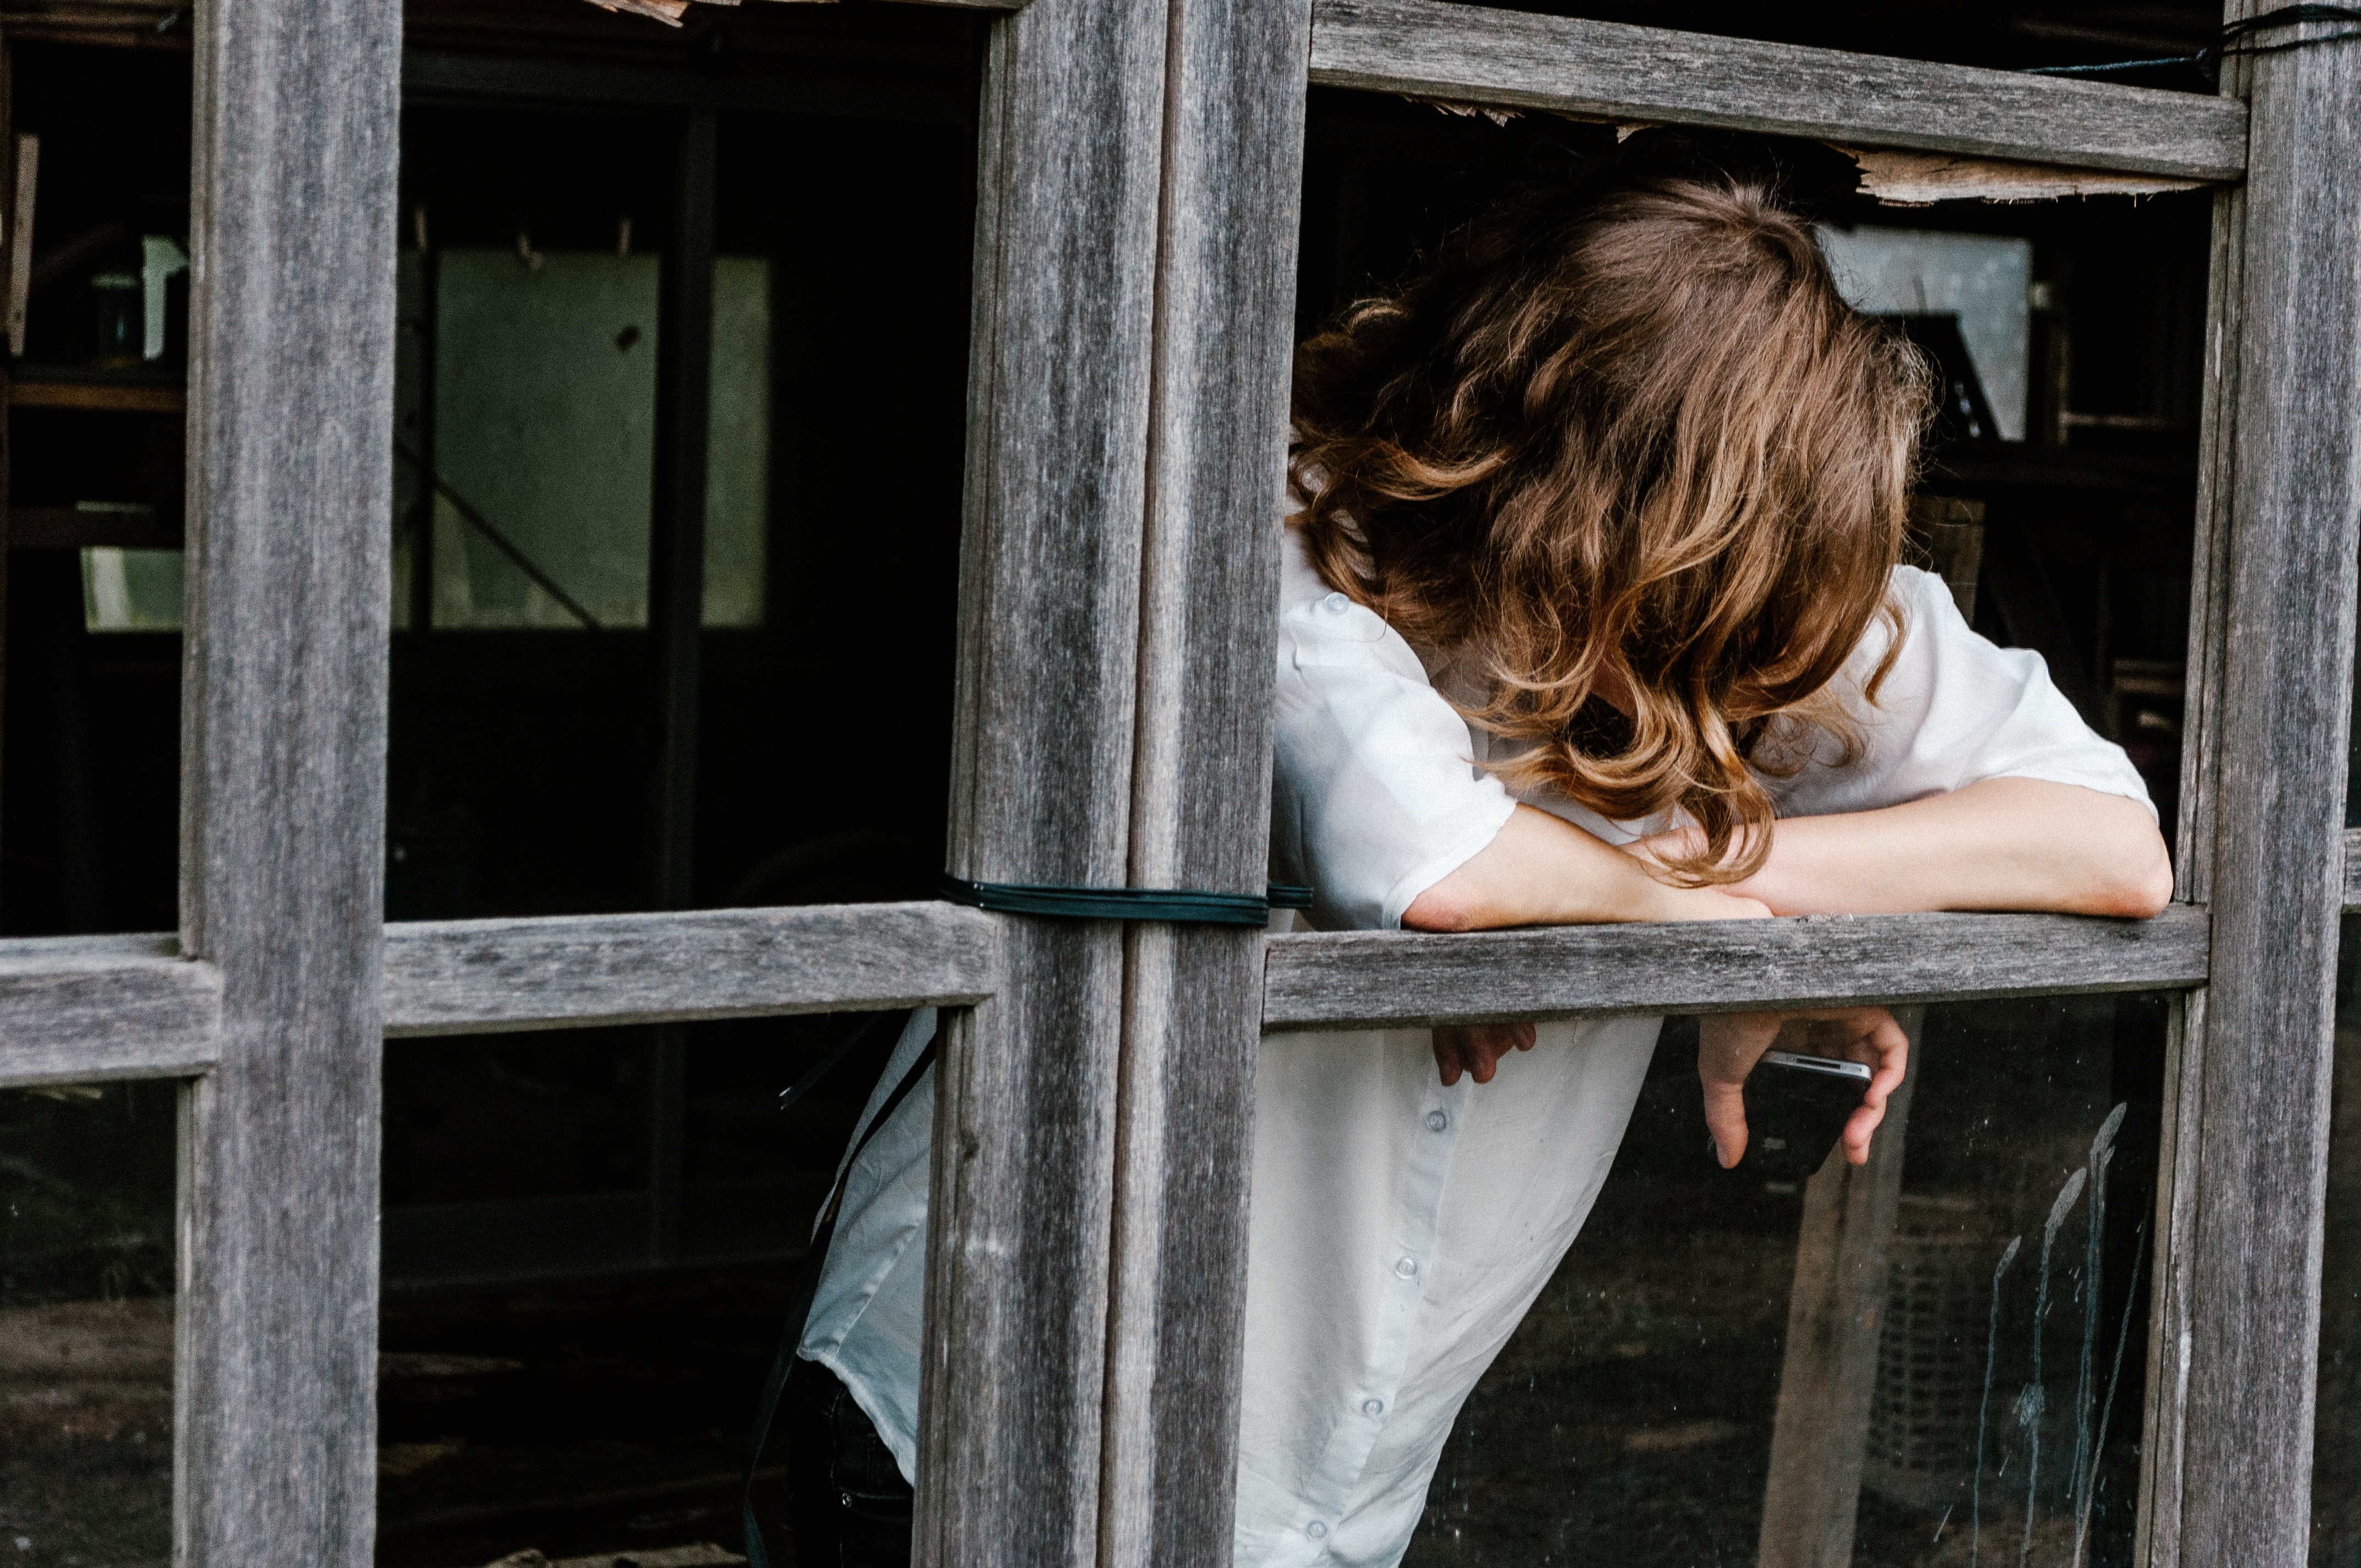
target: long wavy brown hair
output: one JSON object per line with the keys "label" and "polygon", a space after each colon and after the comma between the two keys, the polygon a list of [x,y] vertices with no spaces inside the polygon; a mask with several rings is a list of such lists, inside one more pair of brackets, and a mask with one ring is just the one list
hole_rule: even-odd
{"label": "long wavy brown hair", "polygon": [[[1457,233],[1397,290],[1361,302],[1297,352],[1290,476],[1306,505],[1292,519],[1321,576],[1429,650],[1474,652],[1488,672],[1489,700],[1464,709],[1472,722],[1513,743],[1495,770],[1515,790],[1545,784],[1614,820],[1684,808],[1704,830],[1704,846],[1672,868],[1696,883],[1736,882],[1759,868],[1773,807],[1756,773],[1792,771],[1807,734],[1857,755],[1859,726],[1827,688],[1882,610],[1901,629],[1887,587],[1904,543],[1907,492],[1928,397],[1928,374],[1914,348],[1841,299],[1809,226],[1763,183],[1719,177],[1647,180],[1524,196]],[[1601,698],[1628,692],[1628,718]]]}

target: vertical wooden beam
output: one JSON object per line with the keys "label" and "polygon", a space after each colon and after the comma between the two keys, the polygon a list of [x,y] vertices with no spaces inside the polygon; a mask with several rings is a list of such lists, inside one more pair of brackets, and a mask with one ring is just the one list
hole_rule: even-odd
{"label": "vertical wooden beam", "polygon": [[[2214,790],[2192,820],[2211,823],[2213,951],[2200,1071],[2202,1080],[2176,1560],[2191,1568],[2225,1563],[2294,1568],[2306,1561],[2344,802],[2361,513],[2361,343],[2340,326],[2361,313],[2361,52],[2334,42],[2278,49],[2235,60],[2251,106],[2249,165],[2236,238],[2235,333],[2223,346],[2211,497],[2225,511],[2227,552],[2217,560],[2220,641],[2210,652],[2219,701],[2205,722]],[[2330,30],[2315,26],[2268,34],[2274,45]]]}
{"label": "vertical wooden beam", "polygon": [[1892,1098],[1865,1167],[1847,1165],[1839,1149],[1806,1185],[1758,1552],[1760,1568],[1849,1568],[1852,1549],[1887,1290],[1889,1248],[1898,1213],[1911,1099],[1922,1069],[1916,1054],[1924,1035],[1924,1008],[1896,1013],[1912,1041],[1912,1070]]}
{"label": "vertical wooden beam", "polygon": [[379,1142],[380,967],[400,8],[372,0],[203,0],[196,10],[192,359],[188,426],[189,599],[184,694],[181,903],[183,951],[215,963],[224,981],[222,1062],[185,1097],[177,1380],[176,1562],[249,1568],[366,1568],[372,1557]]}
{"label": "vertical wooden beam", "polygon": [[[674,236],[662,259],[656,420],[648,609],[658,709],[654,896],[659,910],[686,909],[694,904],[695,816],[708,451],[718,147],[718,116],[699,110],[682,126],[675,172]],[[654,1030],[650,1101],[651,1257],[661,1262],[677,1250],[682,1197],[687,1042],[685,1025],[672,1025]]]}
{"label": "vertical wooden beam", "polygon": [[[1172,0],[1166,83],[1165,150],[1129,871],[1134,884],[1259,893],[1267,878],[1274,622],[1291,347],[1310,16],[1308,0]],[[1260,1031],[1261,932],[1142,924],[1130,931],[1121,1074],[1100,1553],[1102,1568],[1224,1568],[1231,1560],[1255,1057]]]}
{"label": "vertical wooden beam", "polygon": [[[981,881],[1123,886],[1130,864],[1129,815],[1167,30],[1166,0],[1040,0],[992,24],[981,106],[977,232],[950,871]],[[952,1019],[938,1076],[917,1541],[920,1560],[948,1568],[1084,1568],[1095,1560],[1117,1053],[1123,1012],[1124,932],[1115,923],[1011,919],[1005,938],[1003,989],[992,1003]]]}

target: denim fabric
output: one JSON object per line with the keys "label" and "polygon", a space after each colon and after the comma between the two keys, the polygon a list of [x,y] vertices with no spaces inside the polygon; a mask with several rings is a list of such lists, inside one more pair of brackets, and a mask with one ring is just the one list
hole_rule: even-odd
{"label": "denim fabric", "polygon": [[895,1457],[837,1376],[823,1365],[799,1358],[791,1371],[784,1405],[789,1453],[790,1516],[797,1568],[906,1568],[910,1563],[914,1490],[902,1477]]}

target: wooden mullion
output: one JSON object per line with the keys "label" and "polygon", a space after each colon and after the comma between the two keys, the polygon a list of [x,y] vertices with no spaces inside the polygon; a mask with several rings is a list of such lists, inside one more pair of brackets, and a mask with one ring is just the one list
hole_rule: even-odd
{"label": "wooden mullion", "polygon": [[221,1053],[222,977],[213,966],[180,959],[177,941],[169,936],[18,939],[0,943],[0,1088],[118,1079],[190,1076],[211,1069]]}
{"label": "wooden mullion", "polygon": [[365,1568],[372,1561],[381,1040],[380,973],[400,33],[400,7],[362,0],[261,6],[206,0],[196,10],[188,487],[189,578],[182,733],[181,947],[222,977],[219,1064],[184,1095],[176,1402],[175,1561],[249,1568]]}
{"label": "wooden mullion", "polygon": [[1682,124],[1837,141],[1850,147],[1910,149],[2202,181],[2235,180],[2246,164],[2246,113],[2236,100],[2068,79],[1422,0],[1316,0],[1311,71],[1312,83],[1630,122]]}
{"label": "wooden mullion", "polygon": [[389,1036],[487,1033],[930,1005],[969,1005],[989,998],[999,983],[1001,919],[948,903],[920,903],[626,915],[396,923],[386,930],[385,1028]]}
{"label": "wooden mullion", "polygon": [[[976,881],[1120,886],[1126,876],[1167,26],[1165,0],[1038,0],[994,24],[984,62],[950,870]],[[1118,1049],[1123,1017],[1124,933],[1115,923],[1013,920],[1004,933],[1002,985],[989,1004],[952,1016],[937,1082],[916,1546],[919,1562],[961,1567],[1083,1568],[1095,1559]]]}
{"label": "wooden mullion", "polygon": [[[1274,624],[1301,188],[1310,0],[1173,0],[1165,79],[1165,148],[1157,281],[1156,345],[1129,868],[1132,884],[1259,893],[1267,880]],[[1254,1064],[1261,1028],[1262,932],[1141,923],[1127,933],[1099,1552],[1101,1568],[1224,1568],[1231,1559],[1242,1357]]]}
{"label": "wooden mullion", "polygon": [[2237,60],[2229,84],[2247,96],[2251,131],[2246,184],[2223,235],[2237,257],[2232,297],[2218,302],[2210,536],[2221,539],[2212,684],[2210,831],[2187,852],[2212,854],[2213,949],[2201,1030],[2191,1032],[2201,1117],[2176,1143],[2194,1154],[2187,1257],[2188,1307],[2172,1379],[2187,1388],[2177,1441],[2177,1496],[2159,1491],[2151,1528],[2158,1563],[2298,1565],[2306,1562],[2336,959],[2361,505],[2361,343],[2331,324],[2361,320],[2361,196],[2350,174],[2361,162],[2361,53],[2327,42]]}
{"label": "wooden mullion", "polygon": [[2148,922],[2037,915],[1927,915],[1806,917],[1775,921],[1554,927],[1445,936],[1375,933],[1300,935],[1270,938],[1265,981],[1265,1028],[1273,1030],[1411,1026],[1434,1024],[1815,1006],[1843,1003],[1927,1003],[2010,996],[2191,989],[2206,980],[2208,916],[2205,910],[2176,905]]}

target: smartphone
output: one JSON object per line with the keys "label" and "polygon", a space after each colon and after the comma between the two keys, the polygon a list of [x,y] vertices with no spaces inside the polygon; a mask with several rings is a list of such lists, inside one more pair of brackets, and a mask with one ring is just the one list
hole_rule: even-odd
{"label": "smartphone", "polygon": [[1775,1050],[1766,1051],[1746,1080],[1743,1092],[1750,1138],[1736,1170],[1771,1180],[1802,1182],[1817,1173],[1826,1162],[1853,1111],[1861,1105],[1873,1071],[1868,1064]]}

